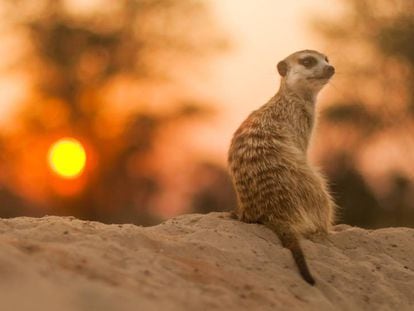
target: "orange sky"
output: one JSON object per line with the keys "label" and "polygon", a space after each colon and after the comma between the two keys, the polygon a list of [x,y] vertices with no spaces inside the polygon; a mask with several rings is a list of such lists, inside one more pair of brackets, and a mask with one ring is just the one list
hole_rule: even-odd
{"label": "orange sky", "polygon": [[[276,89],[278,78],[275,72],[275,66],[278,61],[293,51],[306,48],[319,48],[320,44],[312,36],[307,22],[316,14],[327,14],[338,9],[336,5],[340,2],[325,0],[309,0],[285,1],[263,0],[253,1],[241,0],[207,0],[217,18],[218,22],[222,25],[234,46],[232,50],[211,64],[209,74],[194,82],[193,88],[201,94],[205,94],[217,102],[224,111],[228,113],[226,120],[232,124],[238,123],[243,115],[268,99]],[[22,95],[25,91],[25,86],[20,76],[2,75],[0,79],[0,125],[8,120],[8,115],[14,110],[16,101],[21,100]],[[97,7],[107,7],[105,0],[66,0],[69,9],[76,10],[80,13],[93,10]],[[3,41],[0,45],[0,51],[4,52],[20,43],[9,36],[5,38],[1,32],[5,29],[0,28]],[[0,53],[5,56],[9,53]]]}
{"label": "orange sky", "polygon": [[[250,111],[265,103],[277,90],[279,79],[275,69],[276,63],[294,51],[307,48],[321,49],[322,44],[313,35],[309,25],[310,20],[316,16],[330,14],[338,10],[339,1],[319,0],[305,0],[289,1],[261,0],[256,1],[238,0],[205,0],[210,4],[217,21],[232,44],[232,49],[219,56],[209,63],[206,72],[189,77],[188,88],[193,91],[196,97],[200,95],[216,104],[220,115],[214,124],[210,123],[200,127],[196,132],[196,136],[189,148],[200,154],[208,154],[212,157],[224,163],[228,143],[234,130]],[[3,74],[0,78],[0,127],[6,125],[10,114],[15,110],[17,101],[21,101],[26,91],[23,76]],[[77,10],[77,13],[85,14],[98,8],[107,7],[107,0],[66,0],[68,10]],[[0,26],[0,33],[3,39],[0,45],[0,52],[10,49],[16,50],[13,46],[18,46],[19,42],[10,37],[4,37]],[[329,90],[322,93],[322,102]]]}
{"label": "orange sky", "polygon": [[[208,126],[199,130],[201,136],[196,139],[199,143],[193,148],[200,148],[200,153],[210,153],[223,164],[225,160],[225,152],[234,130],[247,115],[251,111],[263,104],[277,91],[279,80],[276,70],[277,62],[293,52],[302,49],[313,49],[322,50],[329,55],[329,51],[323,50],[323,44],[314,35],[310,26],[310,21],[320,15],[333,15],[340,11],[340,1],[316,0],[281,1],[267,0],[251,1],[241,0],[209,0],[219,23],[223,26],[234,46],[232,50],[219,57],[211,63],[209,73],[198,80],[189,82],[192,88],[212,99],[212,102],[217,104],[222,117],[213,126]],[[330,90],[322,92],[320,97],[322,102]],[[208,145],[202,143],[208,141]]]}

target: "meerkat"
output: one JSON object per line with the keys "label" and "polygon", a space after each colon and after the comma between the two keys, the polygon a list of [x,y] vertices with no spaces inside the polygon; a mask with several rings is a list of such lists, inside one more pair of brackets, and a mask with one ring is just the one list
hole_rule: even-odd
{"label": "meerkat", "polygon": [[301,275],[306,282],[313,285],[315,281],[309,270],[299,242],[299,237],[317,234],[327,235],[333,222],[335,206],[323,177],[308,161],[307,152],[315,123],[315,106],[318,93],[334,74],[335,70],[324,54],[313,50],[303,50],[292,54],[278,63],[277,68],[281,78],[280,89],[265,105],[252,112],[236,131],[232,139],[228,156],[229,169],[238,199],[238,205],[235,214],[238,219],[245,222],[263,224],[276,233],[284,247],[290,250]]}

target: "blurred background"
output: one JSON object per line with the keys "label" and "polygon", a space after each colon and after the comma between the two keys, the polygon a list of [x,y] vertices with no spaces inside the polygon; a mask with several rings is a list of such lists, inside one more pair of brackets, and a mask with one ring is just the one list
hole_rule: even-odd
{"label": "blurred background", "polygon": [[234,208],[236,200],[226,168],[226,153],[232,134],[249,112],[263,104],[277,91],[279,80],[275,68],[277,62],[296,50],[316,49],[326,53],[338,72],[321,94],[319,124],[310,156],[326,173],[336,200],[341,209],[339,222],[370,228],[390,226],[414,226],[414,5],[413,1],[303,0],[294,1],[177,0],[0,0],[0,217],[66,215],[109,223],[155,224],[169,217],[190,212],[226,211]]}

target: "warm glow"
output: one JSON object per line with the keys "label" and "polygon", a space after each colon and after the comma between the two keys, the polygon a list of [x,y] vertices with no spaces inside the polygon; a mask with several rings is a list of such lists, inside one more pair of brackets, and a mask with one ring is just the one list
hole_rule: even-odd
{"label": "warm glow", "polygon": [[48,157],[48,162],[50,167],[55,173],[64,178],[74,178],[80,175],[83,171],[85,167],[86,161],[86,155],[85,150],[81,143],[77,140],[72,138],[64,138],[59,140],[52,145],[49,150]]}

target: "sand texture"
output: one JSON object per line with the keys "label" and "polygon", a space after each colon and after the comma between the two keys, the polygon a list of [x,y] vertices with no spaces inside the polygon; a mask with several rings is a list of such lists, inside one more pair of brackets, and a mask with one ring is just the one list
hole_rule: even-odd
{"label": "sand texture", "polygon": [[370,231],[344,225],[337,226],[328,240],[302,241],[310,268],[318,283],[313,287],[301,280],[288,250],[282,248],[276,236],[269,230],[260,225],[243,223],[230,219],[227,213],[212,213],[207,215],[194,214],[177,217],[157,226],[145,228],[132,225],[107,225],[96,222],[82,221],[71,217],[17,218],[0,220],[0,310],[59,310],[178,310],[400,310],[414,310],[414,229],[402,228],[390,228]]}

